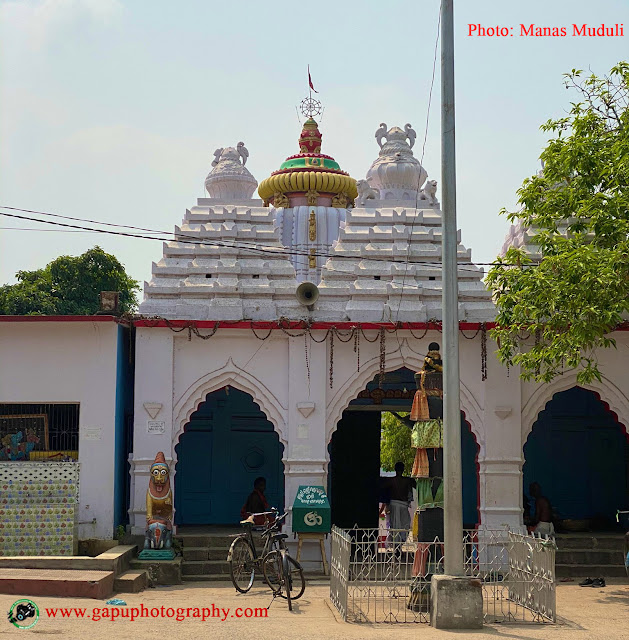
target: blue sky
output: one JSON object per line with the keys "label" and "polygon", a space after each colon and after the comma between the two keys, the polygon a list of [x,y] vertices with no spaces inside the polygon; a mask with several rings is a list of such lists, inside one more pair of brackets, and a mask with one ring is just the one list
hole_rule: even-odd
{"label": "blue sky", "polygon": [[[282,0],[226,2],[216,0],[169,2],[158,0],[0,0],[0,204],[170,231],[202,194],[215,149],[244,141],[251,154],[247,165],[259,182],[297,150],[296,139],[300,130],[294,107],[307,92],[307,63],[325,106],[322,148],[356,179],[362,179],[379,151],[373,135],[380,122],[400,126],[410,121],[417,132],[416,155],[420,155],[426,118],[439,4],[438,0],[397,1],[343,0],[315,4]],[[593,25],[623,23],[629,35],[628,0],[511,2],[455,0],[458,221],[464,243],[478,262],[488,262],[496,256],[509,225],[499,214],[500,207],[515,208],[517,186],[539,168],[538,157],[547,137],[538,126],[549,118],[561,116],[575,97],[562,86],[562,74],[576,67],[603,73],[621,59],[629,59],[629,38],[518,38],[519,23],[549,26]],[[60,254],[77,255],[97,243],[120,259],[131,275],[142,282],[150,278],[151,262],[161,259],[161,242],[83,233],[36,232],[0,229],[0,283],[13,282],[16,270],[39,268]],[[440,86],[438,58],[424,163],[430,178],[440,181]],[[469,23],[514,27],[515,37],[467,37]],[[0,227],[42,226],[0,217]]]}

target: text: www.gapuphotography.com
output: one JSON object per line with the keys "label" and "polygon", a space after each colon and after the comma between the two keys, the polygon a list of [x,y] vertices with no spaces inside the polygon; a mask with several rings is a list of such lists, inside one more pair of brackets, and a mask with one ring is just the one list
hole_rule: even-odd
{"label": "text: www.gapuphotography.com", "polygon": [[150,618],[166,618],[181,622],[188,619],[197,619],[201,621],[218,621],[223,622],[230,618],[268,618],[268,609],[263,607],[255,608],[251,607],[225,608],[211,604],[205,607],[151,607],[141,604],[133,607],[120,606],[85,608],[44,608],[45,617],[57,619],[62,618],[76,618],[90,620],[94,622],[123,620],[132,622],[138,620]]}
{"label": "text: www.gapuphotography.com", "polygon": [[515,27],[511,26],[473,24],[469,23],[467,27],[467,35],[473,37],[601,37],[624,37],[624,23],[590,25],[585,23],[581,24],[571,24],[566,26],[552,25],[520,24]]}

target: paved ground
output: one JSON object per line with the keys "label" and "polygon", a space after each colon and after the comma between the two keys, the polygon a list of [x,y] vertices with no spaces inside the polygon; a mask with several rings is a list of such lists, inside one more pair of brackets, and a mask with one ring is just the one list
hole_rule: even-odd
{"label": "paved ground", "polygon": [[[264,608],[270,603],[269,590],[257,586],[247,595],[237,595],[230,583],[190,583],[177,587],[159,587],[134,595],[120,595],[128,604],[128,608],[144,606],[148,608],[168,607],[190,609],[192,616],[195,608],[230,608],[224,621],[217,617],[203,621],[194,618],[179,622],[173,619],[145,618],[131,622],[127,619],[93,621],[89,619],[52,619],[46,615],[45,607],[87,607],[86,615],[91,615],[92,607],[102,607],[105,603],[98,600],[33,597],[41,612],[41,618],[31,631],[16,630],[6,619],[0,620],[0,639],[57,636],[71,640],[139,640],[161,638],[168,640],[197,640],[208,636],[216,640],[247,637],[257,640],[296,638],[308,640],[374,639],[409,640],[456,637],[532,640],[539,638],[562,640],[629,639],[629,581],[610,579],[605,589],[579,588],[576,583],[557,584],[557,607],[561,618],[556,625],[508,624],[487,626],[479,632],[454,632],[438,631],[424,624],[388,625],[368,625],[348,624],[341,621],[327,599],[329,588],[326,584],[309,584],[306,592],[290,614],[284,601],[275,601],[265,619],[241,619],[231,616],[237,607]],[[6,612],[15,600],[14,596],[0,595],[0,610]]]}

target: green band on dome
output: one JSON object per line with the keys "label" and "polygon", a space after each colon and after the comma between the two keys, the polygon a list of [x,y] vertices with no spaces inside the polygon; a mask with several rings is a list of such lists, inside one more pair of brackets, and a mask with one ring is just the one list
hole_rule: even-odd
{"label": "green band on dome", "polygon": [[310,157],[306,156],[304,157],[296,158],[285,161],[281,166],[279,170],[299,168],[316,169],[318,168],[323,169],[329,169],[340,170],[339,164],[333,160],[320,157]]}

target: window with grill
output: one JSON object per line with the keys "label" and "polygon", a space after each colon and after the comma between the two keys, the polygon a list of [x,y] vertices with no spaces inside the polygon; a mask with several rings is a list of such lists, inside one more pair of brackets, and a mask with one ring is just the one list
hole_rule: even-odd
{"label": "window with grill", "polygon": [[79,403],[66,404],[56,403],[51,404],[35,403],[0,403],[0,461],[67,461],[78,460],[79,436]]}

